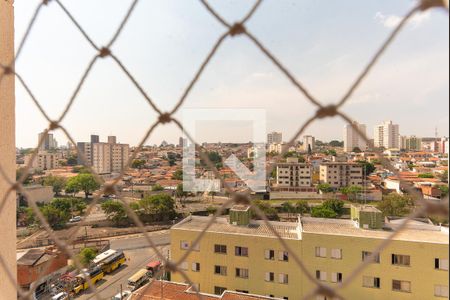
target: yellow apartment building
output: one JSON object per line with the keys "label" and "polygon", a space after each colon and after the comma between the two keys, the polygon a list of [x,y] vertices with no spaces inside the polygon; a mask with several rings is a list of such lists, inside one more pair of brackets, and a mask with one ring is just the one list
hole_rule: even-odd
{"label": "yellow apartment building", "polygon": [[[288,251],[284,249],[271,230],[261,221],[250,220],[250,211],[244,207],[233,207],[229,217],[219,218],[207,231],[200,243],[182,264],[182,268],[202,293],[221,295],[227,290],[286,299],[301,299],[315,287],[301,271]],[[448,298],[448,279],[449,239],[448,230],[429,224],[413,220],[376,258],[351,284],[339,292],[346,299],[383,300],[396,299],[412,299],[423,300]],[[273,227],[291,249],[304,263],[311,274],[323,283],[331,286],[338,285],[358,267],[382,241],[386,240],[399,224],[399,220],[384,222],[378,210],[370,207],[353,207],[352,212],[352,220],[343,220],[300,217],[298,222],[292,223],[271,222]],[[171,260],[178,261],[191,245],[202,229],[206,227],[211,217],[191,216],[171,228]],[[178,272],[171,276],[174,282],[185,282]]]}

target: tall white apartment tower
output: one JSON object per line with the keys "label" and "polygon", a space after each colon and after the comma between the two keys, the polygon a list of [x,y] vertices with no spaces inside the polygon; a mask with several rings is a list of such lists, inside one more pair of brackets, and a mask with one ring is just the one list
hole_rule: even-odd
{"label": "tall white apartment tower", "polygon": [[378,148],[383,147],[387,149],[393,149],[391,148],[400,149],[400,143],[399,145],[400,140],[399,125],[395,124],[391,121],[387,121],[382,124],[375,126],[374,131],[374,146]]}
{"label": "tall white apartment tower", "polygon": [[[346,124],[344,127],[343,137],[344,141],[344,151],[347,152],[351,152],[357,147],[363,151],[365,151],[368,147],[368,145],[366,141],[358,134],[357,130],[355,130],[351,124]],[[352,124],[360,131],[365,135],[367,134],[367,128],[365,124],[359,124],[358,122],[354,121]]]}
{"label": "tall white apartment tower", "polygon": [[303,137],[303,149],[305,152],[311,149],[311,151],[315,151],[315,137],[310,135],[307,135]]}
{"label": "tall white apartment tower", "polygon": [[272,132],[267,135],[267,144],[281,144],[283,142],[282,133],[280,132]]}

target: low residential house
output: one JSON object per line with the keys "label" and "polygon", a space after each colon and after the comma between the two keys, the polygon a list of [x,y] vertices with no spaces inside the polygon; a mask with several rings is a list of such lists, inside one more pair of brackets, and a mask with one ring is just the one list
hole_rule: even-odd
{"label": "low residential house", "polygon": [[58,277],[66,271],[68,263],[68,257],[63,253],[55,248],[48,248],[46,249],[31,249],[23,253],[19,253],[17,257],[17,281],[19,286],[24,289],[29,289],[36,286],[36,296],[49,290],[51,281]]}

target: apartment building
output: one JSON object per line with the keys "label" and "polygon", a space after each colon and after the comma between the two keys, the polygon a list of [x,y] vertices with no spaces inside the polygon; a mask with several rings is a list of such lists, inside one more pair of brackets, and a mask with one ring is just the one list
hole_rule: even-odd
{"label": "apartment building", "polygon": [[276,187],[281,188],[291,188],[312,187],[312,181],[313,169],[311,164],[305,163],[299,163],[298,158],[288,158],[286,163],[281,163],[277,165]]}
{"label": "apartment building", "polygon": [[409,136],[411,137],[406,137],[405,142],[405,148],[401,148],[409,151],[421,151],[422,139],[417,137],[418,136]]}
{"label": "apartment building", "polygon": [[[373,208],[352,209],[352,220],[343,220],[300,217],[298,222],[289,223],[271,222],[272,226],[290,249],[284,247],[264,222],[251,220],[247,207],[233,207],[229,221],[226,217],[219,218],[211,225],[193,251],[180,266],[202,293],[221,295],[226,290],[287,299],[301,299],[315,289],[315,285],[305,275],[294,260],[293,255],[301,259],[310,274],[325,284],[333,288],[346,279],[362,263],[368,259],[374,249],[384,240],[390,237],[396,224],[382,224],[381,212]],[[382,252],[374,256],[373,262],[365,269],[345,288],[338,292],[346,299],[371,299],[375,300],[396,299],[440,299],[448,297],[448,258],[449,235],[438,226],[413,224],[400,232]],[[184,255],[201,232],[210,223],[210,217],[191,216],[171,228],[171,259],[176,262]],[[184,278],[178,273],[172,273],[172,282],[185,282]],[[323,296],[312,299],[325,299]]]}
{"label": "apartment building", "polygon": [[40,143],[42,139],[42,142],[39,146],[38,150],[41,151],[45,151],[55,149],[58,147],[57,141],[55,139],[53,134],[49,133],[46,136],[45,132],[41,132],[43,133],[39,133],[38,138],[38,142]]}
{"label": "apartment building", "polygon": [[337,189],[342,187],[353,186],[363,186],[364,180],[363,167],[357,163],[339,162],[329,162],[325,163],[322,163],[320,167],[320,182],[330,184],[332,187]]}
{"label": "apartment building", "polygon": [[283,141],[282,133],[280,132],[272,132],[267,135],[267,144],[281,144]]}
{"label": "apartment building", "polygon": [[353,128],[354,125],[359,131],[365,135],[367,134],[367,129],[365,124],[360,124],[357,122],[353,122],[353,126],[350,124],[346,124],[344,127],[343,137],[344,141],[344,151],[347,152],[353,152],[354,148],[358,148],[363,151],[367,149],[368,145],[366,141],[359,135],[358,131]]}
{"label": "apartment building", "polygon": [[92,144],[92,166],[95,172],[102,174],[116,173],[121,172],[126,165],[128,161],[129,153],[129,144],[98,143],[94,143],[96,144]]}
{"label": "apartment building", "polygon": [[272,143],[274,144],[269,144],[268,152],[271,153],[275,153],[279,154],[282,153],[283,149],[283,144],[279,143]]}
{"label": "apartment building", "polygon": [[308,152],[310,149],[313,153],[315,150],[315,144],[316,140],[314,136],[308,135],[307,135],[303,137],[303,151]]}
{"label": "apartment building", "polygon": [[[101,143],[98,135],[91,135],[91,142],[81,142],[77,143],[78,151],[84,155],[86,159],[86,164],[92,166],[93,170],[99,174],[108,174],[121,172],[126,165],[128,161],[130,149],[128,144],[121,144],[117,143],[117,138],[114,136],[109,136],[106,143]],[[78,164],[84,164],[80,155],[78,158]]]}
{"label": "apartment building", "polygon": [[[59,168],[60,164],[60,160],[63,158],[62,153],[51,152],[43,151],[39,151],[36,158],[35,159],[32,163],[31,166],[32,169],[45,171],[46,170],[50,170],[54,169]],[[32,155],[31,154],[24,156],[24,161],[25,165],[29,164],[32,157]]]}
{"label": "apartment building", "polygon": [[395,148],[399,149],[400,147],[399,142],[400,140],[399,125],[395,124],[391,121],[387,121],[382,124],[375,126],[374,131],[374,146],[377,148],[381,148],[383,147],[387,149],[391,148]]}

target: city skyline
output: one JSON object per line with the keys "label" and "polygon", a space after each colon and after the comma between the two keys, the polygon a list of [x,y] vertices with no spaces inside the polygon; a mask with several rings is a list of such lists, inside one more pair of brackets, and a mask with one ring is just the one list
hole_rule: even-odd
{"label": "city skyline", "polygon": [[[411,1],[378,1],[374,3],[360,3],[351,0],[343,4],[316,2],[298,5],[294,2],[280,3],[268,0],[264,3],[247,26],[323,104],[337,102],[390,32],[395,21],[411,7]],[[343,109],[354,119],[371,127],[383,121],[392,119],[402,127],[401,135],[433,136],[436,126],[442,136],[448,136],[448,19],[445,13],[437,10],[418,15],[414,18]],[[170,1],[157,1],[153,3],[141,2],[112,50],[128,67],[162,111],[171,109],[218,37],[225,30],[196,1],[185,3]],[[286,140],[294,135],[302,123],[314,113],[314,108],[251,43],[242,36],[225,41],[186,101],[185,107],[230,108],[252,107],[266,109],[269,129],[283,132]],[[67,102],[93,52],[74,26],[65,20],[57,6],[50,3],[45,9],[45,17],[37,20],[35,34],[31,35],[16,68],[51,117],[56,118]],[[113,134],[123,137],[123,142],[136,145],[157,116],[142,97],[111,61],[101,60],[94,67],[67,117],[63,123],[77,142],[92,133],[104,136]],[[102,14],[101,27],[92,14],[102,11],[104,0],[91,3],[92,12],[83,11],[85,1],[69,2],[65,4],[95,41],[107,41],[128,3],[116,0],[108,2],[108,15]],[[46,124],[19,83],[17,89],[17,146],[22,147],[36,147],[35,134],[28,128],[45,128]],[[345,122],[335,117],[315,122],[305,133],[322,140],[330,140],[340,136]],[[229,20],[239,19],[250,8],[250,3],[227,3],[212,0],[212,5]],[[29,2],[16,1],[16,45],[24,32],[26,23],[34,7]],[[174,144],[182,133],[175,125],[170,124],[156,129],[146,144],[158,144],[162,139]],[[213,141],[222,132],[213,131],[202,140]],[[66,138],[58,130],[54,137],[64,145]],[[343,10],[357,11],[351,19],[345,14],[335,13]],[[165,30],[161,31],[156,24],[165,23]],[[35,70],[45,70],[49,75],[43,76]],[[342,32],[346,33],[342,43]]]}

